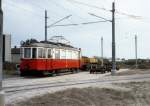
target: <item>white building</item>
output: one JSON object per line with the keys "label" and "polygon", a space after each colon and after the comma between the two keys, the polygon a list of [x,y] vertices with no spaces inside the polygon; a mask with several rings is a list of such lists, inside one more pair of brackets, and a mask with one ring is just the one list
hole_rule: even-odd
{"label": "white building", "polygon": [[3,49],[4,47],[3,52],[3,61],[6,62],[11,62],[11,35],[9,34],[4,34],[3,37]]}
{"label": "white building", "polygon": [[12,64],[13,63],[20,63],[21,56],[20,53],[20,48],[15,47],[11,49]]}

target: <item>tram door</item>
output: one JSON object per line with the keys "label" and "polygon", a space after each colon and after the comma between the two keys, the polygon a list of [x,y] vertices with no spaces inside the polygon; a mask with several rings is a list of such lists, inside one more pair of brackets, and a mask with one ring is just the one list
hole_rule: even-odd
{"label": "tram door", "polygon": [[52,49],[48,48],[47,51],[47,57],[46,61],[47,65],[46,63],[47,72],[48,71],[52,70]]}

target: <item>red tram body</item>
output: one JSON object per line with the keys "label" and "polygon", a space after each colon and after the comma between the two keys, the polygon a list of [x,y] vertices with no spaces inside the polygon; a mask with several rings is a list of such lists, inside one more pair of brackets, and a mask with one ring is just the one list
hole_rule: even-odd
{"label": "red tram body", "polygon": [[37,43],[32,43],[24,45],[21,48],[22,53],[22,57],[20,65],[20,71],[21,75],[24,75],[26,73],[34,72],[34,73],[38,72],[43,73],[45,72],[54,73],[58,72],[62,70],[69,70],[74,71],[72,70],[77,70],[80,68],[80,64],[81,50],[77,48],[73,47],[69,45],[59,43],[47,42],[39,42]]}

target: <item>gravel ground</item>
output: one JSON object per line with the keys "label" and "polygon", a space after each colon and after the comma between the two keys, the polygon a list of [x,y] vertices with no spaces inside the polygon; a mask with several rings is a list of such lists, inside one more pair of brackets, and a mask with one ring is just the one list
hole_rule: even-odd
{"label": "gravel ground", "polygon": [[150,74],[150,69],[130,69],[132,70],[128,70],[120,72],[117,73],[116,76],[122,76],[129,75],[142,74]]}
{"label": "gravel ground", "polygon": [[[3,81],[3,86],[5,91],[13,89],[17,89],[21,87],[21,88],[25,89],[29,86],[27,85],[35,85],[40,87],[44,85],[40,85],[42,84],[47,85],[52,85],[62,83],[72,83],[76,82],[95,81],[99,81],[94,83],[76,84],[78,85],[64,86],[52,87],[39,89],[27,90],[23,90],[19,92],[7,93],[6,91],[6,106],[20,106],[23,104],[20,103],[25,103],[25,101],[27,101],[32,100],[30,99],[36,97],[38,98],[44,95],[50,94],[51,96],[51,93],[60,92],[63,90],[69,89],[76,88],[78,92],[78,88],[79,89],[82,91],[83,88],[95,87],[91,89],[104,88],[119,90],[122,90],[126,92],[128,89],[120,87],[121,86],[112,85],[112,83],[118,83],[134,81],[150,81],[150,74],[140,74],[124,76],[110,76],[109,77],[110,73],[102,74],[90,74],[87,72],[81,72],[79,73],[61,76],[52,77],[36,78],[26,78],[22,77],[8,78]],[[116,73],[123,73],[129,70],[125,69],[124,70],[120,70],[119,72]],[[50,106],[47,104],[42,104],[38,106]],[[70,94],[75,91],[71,89]],[[34,106],[33,104],[31,105],[24,105],[25,106]],[[99,106],[97,105],[92,105],[95,106]],[[67,92],[69,90],[65,91]],[[35,105],[37,105],[36,103]],[[62,104],[61,106],[63,106]],[[74,106],[76,106],[75,104]],[[72,93],[73,94],[75,93]]]}
{"label": "gravel ground", "polygon": [[12,104],[7,106],[149,106],[150,102],[150,82],[132,82],[130,83],[119,83],[111,85],[113,86],[118,86],[118,89],[117,87],[113,88],[103,88],[95,87],[81,88],[83,89],[77,88],[69,89],[62,91],[58,91],[60,92],[46,94],[42,96],[35,97],[29,100],[20,102],[14,105]]}

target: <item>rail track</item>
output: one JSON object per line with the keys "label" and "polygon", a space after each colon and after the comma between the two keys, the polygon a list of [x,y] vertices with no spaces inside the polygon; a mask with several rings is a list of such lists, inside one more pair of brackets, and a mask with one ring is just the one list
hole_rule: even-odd
{"label": "rail track", "polygon": [[42,89],[53,88],[60,87],[64,87],[76,85],[90,84],[101,83],[113,83],[125,81],[134,81],[143,80],[141,79],[146,80],[150,80],[150,75],[145,75],[147,76],[137,77],[127,77],[119,78],[115,79],[117,78],[111,79],[98,79],[82,80],[75,81],[55,82],[48,83],[38,84],[34,84],[19,86],[5,87],[3,88],[6,93],[6,94],[10,95],[8,94],[13,94],[17,93],[30,91],[35,90]]}

